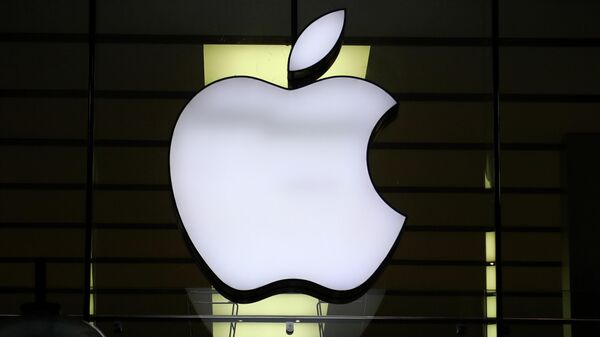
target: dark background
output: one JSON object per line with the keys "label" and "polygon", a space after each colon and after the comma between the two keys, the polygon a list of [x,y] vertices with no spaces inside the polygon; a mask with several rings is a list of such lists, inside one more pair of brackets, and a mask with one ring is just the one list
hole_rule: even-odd
{"label": "dark background", "polygon": [[[589,0],[500,0],[497,13],[491,0],[407,0],[341,1],[297,0],[298,30],[326,11],[347,7],[346,44],[371,45],[367,78],[392,92],[400,103],[398,119],[379,134],[369,156],[375,182],[386,200],[409,216],[399,248],[375,287],[387,291],[376,315],[457,318],[445,324],[419,323],[370,324],[365,336],[452,336],[459,318],[486,318],[486,232],[495,232],[501,251],[498,261],[498,315],[510,336],[592,336],[599,326],[571,319],[600,319],[598,281],[600,223],[598,175],[600,171],[600,2]],[[0,7],[0,314],[18,314],[20,304],[33,300],[34,257],[48,258],[48,298],[61,304],[66,314],[85,314],[86,229],[93,229],[91,252],[93,315],[159,314],[194,314],[185,289],[211,287],[191,259],[176,223],[168,179],[168,139],[180,110],[204,84],[202,50],[204,43],[291,44],[293,1],[96,0],[95,34],[91,34],[87,0],[3,0]],[[124,336],[190,336],[189,322],[125,322]],[[92,199],[86,197],[88,112],[94,116]],[[484,320],[476,320],[467,327],[466,336],[484,336]],[[501,185],[494,189],[494,158],[499,158]],[[113,337],[110,321],[99,326]],[[494,13],[498,17],[499,37],[494,35]],[[498,69],[499,87],[494,89],[494,69]],[[208,333],[199,326],[193,332],[194,336]],[[499,63],[494,63],[494,46],[498,46]],[[88,67],[91,55],[95,65],[93,73]]]}

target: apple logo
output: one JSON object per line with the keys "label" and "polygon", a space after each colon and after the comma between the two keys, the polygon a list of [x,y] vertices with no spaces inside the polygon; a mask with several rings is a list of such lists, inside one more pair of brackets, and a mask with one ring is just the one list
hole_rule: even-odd
{"label": "apple logo", "polygon": [[218,291],[234,302],[249,303],[283,292],[301,292],[334,303],[350,302],[365,293],[392,254],[397,243],[405,218],[386,203],[373,186],[366,158],[369,145],[375,132],[395,111],[397,103],[388,93],[373,83],[354,77],[340,76],[317,80],[331,65],[339,53],[345,18],[345,10],[336,10],[316,19],[301,33],[289,56],[288,71],[289,88],[283,88],[256,78],[240,76],[226,78],[212,83],[199,92],[182,111],[173,131],[170,148],[170,172],[173,195],[185,238],[208,277]]}

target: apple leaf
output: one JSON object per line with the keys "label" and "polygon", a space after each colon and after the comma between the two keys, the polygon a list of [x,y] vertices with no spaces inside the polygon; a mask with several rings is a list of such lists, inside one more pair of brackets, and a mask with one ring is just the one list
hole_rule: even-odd
{"label": "apple leaf", "polygon": [[288,64],[288,81],[291,88],[302,86],[314,81],[326,72],[335,60],[341,48],[341,41],[343,34],[345,19],[345,10],[343,9],[331,12],[320,17],[307,26],[302,32],[295,43],[290,53]]}

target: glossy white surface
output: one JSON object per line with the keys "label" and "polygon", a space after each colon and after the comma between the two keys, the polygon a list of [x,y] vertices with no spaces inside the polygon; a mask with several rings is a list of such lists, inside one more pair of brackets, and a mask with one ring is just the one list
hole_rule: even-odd
{"label": "glossy white surface", "polygon": [[305,69],[315,64],[326,56],[333,48],[340,37],[344,26],[345,10],[339,10],[323,16],[317,19],[304,30],[298,38],[293,47],[290,56],[288,69],[291,71],[296,71]]}
{"label": "glossy white surface", "polygon": [[401,230],[405,218],[389,207],[374,190],[368,174],[366,155],[370,135],[379,118],[396,103],[386,92],[371,83],[353,78],[337,77],[323,80],[296,90],[286,90],[255,79],[242,77],[227,79],[213,83],[193,98],[183,111],[175,127],[170,152],[171,179],[178,210],[187,232],[197,250],[215,274],[228,285],[239,290],[249,290],[283,279],[305,279],[335,290],[349,290],[361,285],[371,276],[387,255]]}

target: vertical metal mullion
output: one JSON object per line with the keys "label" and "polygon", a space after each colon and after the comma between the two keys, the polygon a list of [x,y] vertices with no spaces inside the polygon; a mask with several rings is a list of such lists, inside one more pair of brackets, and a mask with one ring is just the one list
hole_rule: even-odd
{"label": "vertical metal mullion", "polygon": [[298,37],[298,1],[296,0],[291,0],[291,32],[290,30],[292,44],[296,43],[295,42]]}
{"label": "vertical metal mullion", "polygon": [[494,221],[496,268],[496,305],[497,329],[499,337],[503,335],[503,305],[502,282],[502,257],[501,253],[502,243],[501,208],[501,171],[500,132],[500,79],[499,62],[500,58],[499,47],[499,0],[491,0],[492,27],[492,78],[493,122],[493,142],[494,172],[493,176],[494,196]]}
{"label": "vertical metal mullion", "polygon": [[95,58],[96,36],[96,0],[88,0],[88,22],[89,26],[88,31],[88,108],[86,168],[85,208],[84,274],[84,286],[83,317],[85,321],[90,321],[91,274],[92,242],[93,222],[93,201],[94,167],[94,102],[95,80]]}

